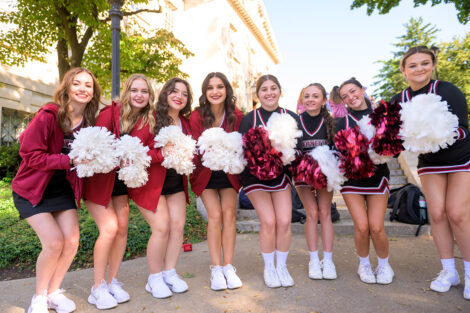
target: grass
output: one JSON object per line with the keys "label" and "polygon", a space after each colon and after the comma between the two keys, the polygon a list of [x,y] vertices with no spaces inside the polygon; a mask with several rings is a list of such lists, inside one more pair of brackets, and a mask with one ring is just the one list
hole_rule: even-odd
{"label": "grass", "polygon": [[[41,245],[35,233],[25,220],[20,220],[18,212],[14,206],[12,197],[10,183],[7,179],[0,182],[0,269],[15,267],[19,270],[26,268],[33,269],[38,255],[41,250]],[[80,245],[71,268],[78,269],[92,266],[93,247],[98,235],[98,230],[95,223],[84,206],[82,204],[82,209],[78,211],[80,231]],[[128,237],[126,251],[124,256],[125,260],[145,255],[146,248],[148,239],[151,233],[150,228],[140,213],[135,204],[131,201],[130,207]],[[207,225],[196,209],[196,197],[190,190],[190,203],[187,207],[187,215],[184,233],[184,243],[196,243],[205,240]]]}

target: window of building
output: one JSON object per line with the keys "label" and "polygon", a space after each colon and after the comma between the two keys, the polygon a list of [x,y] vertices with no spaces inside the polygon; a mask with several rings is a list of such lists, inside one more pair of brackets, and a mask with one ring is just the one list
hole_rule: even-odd
{"label": "window of building", "polygon": [[33,115],[32,113],[2,107],[1,110],[2,117],[1,122],[1,140],[0,145],[9,144],[17,141],[20,134],[26,127],[30,121]]}

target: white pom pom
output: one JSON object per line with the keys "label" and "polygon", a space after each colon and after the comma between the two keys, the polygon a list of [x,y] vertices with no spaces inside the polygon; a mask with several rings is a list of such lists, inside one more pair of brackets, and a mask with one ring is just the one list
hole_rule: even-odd
{"label": "white pom pom", "polygon": [[75,138],[71,145],[71,152],[69,153],[69,157],[78,161],[86,161],[88,162],[76,165],[77,175],[79,177],[89,177],[96,173],[107,173],[113,170],[119,164],[119,160],[114,155],[115,136],[105,128],[101,127],[87,127],[81,129],[73,135]]}
{"label": "white pom pom", "polygon": [[344,175],[341,172],[339,167],[340,163],[334,152],[327,145],[323,145],[317,147],[310,151],[310,155],[317,161],[323,174],[327,177],[327,191],[340,190],[343,183],[344,183],[345,179]]}
{"label": "white pom pom", "polygon": [[151,158],[148,154],[149,148],[142,144],[139,138],[124,134],[116,144],[116,155],[121,161],[121,163],[126,163],[130,165],[123,167],[119,170],[119,179],[123,181],[129,188],[137,188],[143,186],[148,180],[148,175],[147,168],[150,164]]}
{"label": "white pom pom", "polygon": [[369,157],[370,157],[374,164],[378,164],[376,165],[382,164],[387,162],[393,158],[392,156],[385,156],[378,154],[371,148],[371,144],[370,143],[368,150]]}
{"label": "white pom pom", "polygon": [[417,153],[425,153],[434,152],[452,145],[455,141],[457,136],[458,120],[457,116],[449,112],[446,101],[442,101],[440,96],[432,94],[414,96],[411,101],[401,104],[402,108],[400,112],[403,124],[400,130],[400,135],[404,141],[403,145],[406,150]]}
{"label": "white pom pom", "polygon": [[222,170],[227,173],[232,174],[238,174],[242,172],[246,164],[243,154],[243,143],[241,134],[237,132],[226,133],[222,128],[214,127],[204,131],[199,138],[197,145],[202,156],[202,164],[213,171]]}
{"label": "white pom pom", "polygon": [[162,166],[175,169],[179,174],[186,175],[191,174],[195,167],[192,161],[193,155],[196,149],[196,141],[189,136],[185,135],[178,126],[170,125],[172,126],[163,127],[155,137],[155,147],[162,147],[169,143],[174,145],[176,147],[171,154],[165,156]]}
{"label": "white pom pom", "polygon": [[269,138],[272,146],[278,151],[282,153],[281,159],[282,159],[284,165],[291,163],[295,158],[295,149],[297,141],[296,137],[297,138],[302,136],[302,132],[297,128],[297,124],[294,118],[288,114],[280,114],[276,112],[272,114],[267,123],[267,130],[269,134]]}
{"label": "white pom pom", "polygon": [[370,141],[375,135],[376,131],[375,127],[371,124],[371,120],[369,116],[365,116],[356,124],[359,126],[361,133],[365,135],[368,139]]}

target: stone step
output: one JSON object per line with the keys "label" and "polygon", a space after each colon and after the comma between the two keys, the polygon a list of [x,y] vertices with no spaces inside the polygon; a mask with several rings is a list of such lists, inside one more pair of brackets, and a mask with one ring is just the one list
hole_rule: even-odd
{"label": "stone step", "polygon": [[403,185],[409,182],[406,176],[391,176],[389,182],[390,185]]}
{"label": "stone step", "polygon": [[[413,225],[396,222],[385,221],[385,230],[388,237],[414,236],[419,225]],[[333,224],[334,226],[334,230],[336,235],[353,235],[354,229],[353,225],[352,220],[340,220]],[[258,220],[248,220],[244,221],[237,221],[237,230],[244,232],[259,232],[259,228],[260,224]],[[299,223],[292,223],[292,233],[304,233],[304,225]],[[431,235],[431,230],[429,225],[422,225],[419,235]]]}

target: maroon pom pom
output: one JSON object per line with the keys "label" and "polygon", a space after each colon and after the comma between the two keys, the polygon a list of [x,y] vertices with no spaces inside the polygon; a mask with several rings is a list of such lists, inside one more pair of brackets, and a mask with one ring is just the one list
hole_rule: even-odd
{"label": "maroon pom pom", "polygon": [[400,116],[401,105],[396,101],[391,103],[381,100],[380,104],[373,111],[370,115],[371,123],[376,129],[376,133],[372,140],[372,148],[377,154],[387,156],[394,156],[404,150],[403,143],[399,135],[399,131],[402,123]]}
{"label": "maroon pom pom", "polygon": [[351,179],[358,179],[371,177],[374,173],[376,167],[370,158],[368,152],[369,141],[365,135],[361,133],[358,126],[353,127],[355,128],[348,128],[340,131],[336,134],[334,139],[335,145],[339,153],[340,167],[344,172],[346,178]]}
{"label": "maroon pom pom", "polygon": [[243,142],[244,156],[247,161],[247,165],[251,174],[261,180],[270,180],[279,176],[283,170],[283,164],[281,158],[280,158],[282,154],[272,147],[269,138],[268,132],[263,127],[253,127],[248,132],[243,135]]}
{"label": "maroon pom pom", "polygon": [[321,169],[317,161],[309,154],[305,154],[298,160],[296,162],[295,166],[293,166],[293,177],[295,181],[307,183],[315,189],[322,189],[327,187],[327,180],[326,176],[322,173]]}

